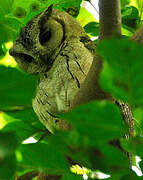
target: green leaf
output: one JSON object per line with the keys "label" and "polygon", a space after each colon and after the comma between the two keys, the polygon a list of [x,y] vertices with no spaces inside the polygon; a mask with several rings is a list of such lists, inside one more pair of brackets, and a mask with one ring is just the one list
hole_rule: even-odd
{"label": "green leaf", "polygon": [[11,155],[4,158],[5,159],[0,160],[0,179],[3,180],[10,180],[13,176],[15,172],[16,168],[16,162],[15,155]]}
{"label": "green leaf", "polygon": [[51,145],[39,143],[34,143],[36,144],[29,144],[21,145],[18,150],[21,153],[22,159],[19,163],[20,166],[30,168],[39,170],[40,169],[47,173],[54,174],[62,174],[67,172],[68,170],[68,164],[65,159],[64,155],[61,151],[60,149],[54,147],[54,149]]}
{"label": "green leaf", "polygon": [[18,120],[22,121],[32,127],[39,129],[43,129],[44,127],[40,122],[37,116],[33,110],[34,109],[31,108],[22,110],[17,111],[7,112],[5,113],[10,117],[11,117],[17,121]]}
{"label": "green leaf", "polygon": [[1,33],[0,39],[0,43],[6,42],[16,39],[17,36],[19,32],[18,30],[23,26],[21,26],[21,22],[20,22],[16,19],[12,18],[8,17],[10,18],[4,18],[1,20],[0,27],[0,35]]}
{"label": "green leaf", "polygon": [[0,0],[0,17],[6,15],[4,14],[8,14],[12,9],[13,0]]}
{"label": "green leaf", "polygon": [[83,180],[83,178],[81,176],[70,173],[67,173],[66,175],[65,173],[61,179],[62,180]]}
{"label": "green leaf", "polygon": [[13,153],[15,150],[17,146],[17,141],[16,137],[14,133],[9,133],[11,132],[4,133],[0,132],[0,159],[5,157],[6,156],[13,154]]}
{"label": "green leaf", "polygon": [[121,150],[116,147],[107,145],[105,145],[100,147],[100,151],[104,154],[101,154],[101,156],[96,156],[95,163],[96,161],[96,169],[104,170],[102,171],[111,175],[111,176],[113,175],[120,176],[127,173],[129,170],[129,163],[128,158]]}
{"label": "green leaf", "polygon": [[82,142],[87,143],[85,142],[92,144],[90,145],[95,145],[105,143],[105,142],[111,140],[109,139],[120,138],[125,132],[125,126],[122,119],[120,112],[116,105],[110,103],[105,101],[100,101],[102,102],[94,102],[83,105],[75,109],[68,113],[61,115],[61,118],[63,118],[69,121],[78,132],[81,136],[83,140]]}
{"label": "green leaf", "polygon": [[130,173],[120,178],[120,180],[141,180],[142,178],[143,177],[139,177],[134,173],[136,172],[130,171]]}
{"label": "green leaf", "polygon": [[9,68],[2,66],[0,66],[0,80],[1,84],[0,89],[0,108],[1,110],[7,107],[20,106],[31,107],[31,102],[34,95],[34,92],[36,87],[37,77],[31,76],[17,70],[18,69],[13,68]]}
{"label": "green leaf", "polygon": [[76,15],[78,14],[80,7],[81,0],[74,1],[70,0],[55,0],[53,4],[53,1],[54,0],[28,0],[30,1],[24,0],[18,0],[12,1],[14,0],[9,0],[3,1],[1,0],[0,5],[0,30],[1,37],[0,38],[0,43],[5,42],[11,41],[12,40],[14,41],[18,35],[20,31],[21,28],[30,20],[37,15],[43,11],[48,8],[48,6],[52,4],[57,8],[61,10],[63,10],[63,9],[69,12],[76,10]]}
{"label": "green leaf", "polygon": [[16,167],[16,163],[15,154],[14,154],[17,147],[17,139],[14,133],[9,133],[11,132],[4,133],[0,132],[0,179],[5,180],[9,180],[14,174]]}
{"label": "green leaf", "polygon": [[128,5],[129,5],[129,4],[131,0],[120,0],[121,6],[122,8]]}
{"label": "green leaf", "polygon": [[15,122],[8,123],[2,130],[2,132],[15,132],[16,135],[19,143],[20,143],[26,139],[32,136],[37,132],[38,132],[38,130],[34,128],[33,128],[25,123],[23,122],[17,121],[13,121]]}
{"label": "green leaf", "polygon": [[137,136],[132,138],[131,138],[128,140],[122,140],[121,143],[122,147],[127,150],[127,151],[139,156],[139,158],[140,156],[142,160],[143,158],[143,137],[141,136]]}
{"label": "green leaf", "polygon": [[134,29],[136,29],[138,24],[137,24],[140,19],[139,14],[139,12],[137,8],[133,6],[127,6],[123,8],[122,8],[121,12],[122,16],[122,21],[123,25],[129,26],[130,27]]}
{"label": "green leaf", "polygon": [[99,34],[99,23],[95,22],[91,22],[86,25],[84,27],[85,32],[88,33],[93,36],[98,36]]}
{"label": "green leaf", "polygon": [[103,68],[100,79],[100,83],[103,89],[106,91],[110,92],[115,98],[123,100],[123,101],[128,103],[133,107],[138,106],[142,106],[143,104],[143,97],[142,99],[143,91],[143,73],[142,69],[143,65],[142,56],[143,47],[140,45],[126,39],[116,39],[115,38],[108,40],[104,40],[99,44],[98,49],[97,47],[98,52],[103,59],[104,61]]}
{"label": "green leaf", "polygon": [[140,0],[135,0],[137,7],[140,11],[142,11],[142,7],[143,3],[142,5],[143,2]]}
{"label": "green leaf", "polygon": [[3,44],[0,44],[0,61],[6,54],[6,52],[4,48],[3,49]]}
{"label": "green leaf", "polygon": [[139,163],[139,168],[140,166],[142,173],[143,171],[143,162],[142,159]]}
{"label": "green leaf", "polygon": [[4,132],[8,132],[10,131],[15,132],[16,135],[19,143],[20,143],[26,139],[30,137],[35,135],[36,134],[40,133],[45,130],[44,126],[41,124],[36,115],[33,111],[32,107],[31,109],[18,111],[14,112],[9,112],[5,114],[4,115],[5,121],[10,122],[7,125],[6,124],[2,130]]}
{"label": "green leaf", "polygon": [[53,4],[53,6],[57,8],[62,10],[63,9],[68,11],[70,8],[75,9],[76,7],[77,11],[79,11],[81,0],[74,1],[72,0],[55,0],[53,3],[53,0],[32,0],[28,1],[26,0],[20,1],[22,0],[15,0],[13,4],[13,8],[11,13],[10,15],[23,20],[21,21],[25,24],[32,18],[41,12],[48,8],[49,5]]}

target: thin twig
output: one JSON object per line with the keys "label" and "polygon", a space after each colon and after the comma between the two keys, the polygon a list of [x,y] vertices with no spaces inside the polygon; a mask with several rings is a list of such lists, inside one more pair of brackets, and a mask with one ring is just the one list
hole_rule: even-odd
{"label": "thin twig", "polygon": [[143,11],[143,2],[142,0],[141,12],[140,13],[139,24],[141,24],[141,19]]}
{"label": "thin twig", "polygon": [[99,12],[96,7],[95,7],[91,1],[90,2],[90,3],[98,14],[99,14]]}
{"label": "thin twig", "polygon": [[29,172],[17,178],[17,180],[33,180],[31,179],[35,177],[38,176],[39,172],[35,171],[30,171],[32,172]]}

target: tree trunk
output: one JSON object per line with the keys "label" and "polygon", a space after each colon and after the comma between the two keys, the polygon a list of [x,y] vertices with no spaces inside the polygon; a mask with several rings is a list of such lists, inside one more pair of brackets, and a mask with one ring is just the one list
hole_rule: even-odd
{"label": "tree trunk", "polygon": [[[101,100],[106,99],[104,100],[109,100],[113,101],[113,98],[107,93],[100,89],[99,82],[98,83],[100,73],[102,68],[102,62],[100,58],[96,53],[92,64],[92,65],[88,74],[85,80],[75,98],[73,102],[72,107],[73,108],[81,104],[83,104],[93,100]],[[100,26],[99,41],[102,39],[104,39],[113,35],[120,36],[121,36],[121,15],[120,4],[120,0],[99,0],[99,12]]]}

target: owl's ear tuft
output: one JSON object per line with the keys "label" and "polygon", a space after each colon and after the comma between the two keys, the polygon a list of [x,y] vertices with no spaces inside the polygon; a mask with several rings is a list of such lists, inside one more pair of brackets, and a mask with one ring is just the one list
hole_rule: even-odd
{"label": "owl's ear tuft", "polygon": [[51,16],[53,8],[53,4],[51,4],[45,12],[45,15]]}
{"label": "owl's ear tuft", "polygon": [[48,8],[40,18],[39,22],[38,23],[41,28],[46,22],[47,22],[51,15],[52,14],[53,4],[48,7]]}

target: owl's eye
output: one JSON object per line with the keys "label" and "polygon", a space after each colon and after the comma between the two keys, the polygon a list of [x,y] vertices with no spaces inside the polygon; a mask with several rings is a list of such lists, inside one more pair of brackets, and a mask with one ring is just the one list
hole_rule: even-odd
{"label": "owl's eye", "polygon": [[26,62],[30,63],[34,61],[34,58],[31,56],[26,54],[20,53],[15,53],[14,56],[16,58],[22,59],[20,60]]}
{"label": "owl's eye", "polygon": [[18,55],[21,59],[30,63],[34,61],[34,58],[32,56],[25,54],[19,53],[19,55]]}
{"label": "owl's eye", "polygon": [[41,32],[39,36],[39,40],[41,44],[41,45],[45,45],[51,37],[51,31],[43,31],[45,32]]}

